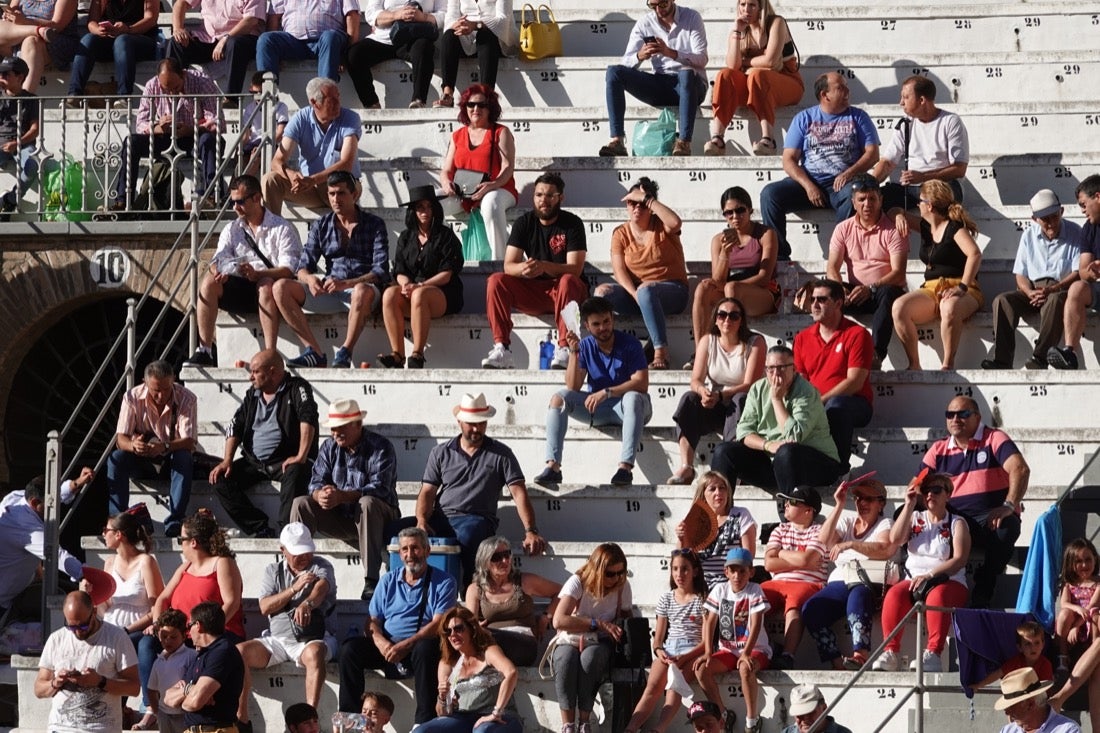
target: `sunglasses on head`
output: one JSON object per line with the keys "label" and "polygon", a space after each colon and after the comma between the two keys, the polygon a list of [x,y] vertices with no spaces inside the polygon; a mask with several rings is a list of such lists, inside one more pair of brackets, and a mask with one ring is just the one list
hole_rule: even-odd
{"label": "sunglasses on head", "polygon": [[492,554],[490,558],[490,562],[494,563],[498,563],[506,560],[510,560],[512,556],[511,550],[502,550]]}
{"label": "sunglasses on head", "polygon": [[690,557],[694,557],[695,553],[693,549],[689,548],[680,548],[672,550],[671,555],[673,558],[681,556]]}
{"label": "sunglasses on head", "polygon": [[612,579],[627,575],[625,567],[624,569],[617,571],[605,570],[604,574],[605,578]]}
{"label": "sunglasses on head", "polygon": [[853,191],[860,191],[871,190],[875,191],[879,190],[879,184],[877,180],[870,176],[862,176],[855,179],[852,183],[852,187]]}
{"label": "sunglasses on head", "polygon": [[489,106],[487,102],[468,101],[465,106],[469,109],[488,109]]}
{"label": "sunglasses on head", "polygon": [[464,633],[468,628],[465,624],[461,623],[457,623],[449,627],[445,628],[446,635],[451,635]]}
{"label": "sunglasses on head", "polygon": [[885,501],[885,497],[874,495],[869,495],[855,494],[853,500],[858,501],[872,502],[877,501]]}
{"label": "sunglasses on head", "polygon": [[964,409],[962,410],[945,410],[945,418],[950,419],[968,419],[976,413],[970,409]]}
{"label": "sunglasses on head", "polygon": [[718,310],[715,314],[716,320],[724,320],[728,319],[732,321],[740,321],[742,317],[742,313],[738,311],[730,311]]}
{"label": "sunglasses on head", "polygon": [[726,218],[730,218],[736,215],[742,215],[749,211],[748,207],[743,206],[739,206],[731,209],[724,209],[721,214]]}

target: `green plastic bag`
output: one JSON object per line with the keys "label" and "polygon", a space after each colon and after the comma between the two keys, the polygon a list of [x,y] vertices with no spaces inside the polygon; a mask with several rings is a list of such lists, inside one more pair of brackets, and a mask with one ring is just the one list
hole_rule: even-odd
{"label": "green plastic bag", "polygon": [[676,138],[677,119],[671,109],[665,107],[655,121],[640,121],[635,125],[633,137],[633,156],[670,156],[672,152]]}
{"label": "green plastic bag", "polygon": [[67,153],[62,161],[49,160],[43,165],[42,188],[44,219],[48,221],[87,221],[92,218],[89,212],[84,211],[84,187],[85,181],[84,168],[81,162],[77,161]]}
{"label": "green plastic bag", "polygon": [[487,261],[493,258],[488,239],[485,225],[479,209],[475,209],[470,213],[466,227],[462,233],[462,247],[464,259],[468,261]]}

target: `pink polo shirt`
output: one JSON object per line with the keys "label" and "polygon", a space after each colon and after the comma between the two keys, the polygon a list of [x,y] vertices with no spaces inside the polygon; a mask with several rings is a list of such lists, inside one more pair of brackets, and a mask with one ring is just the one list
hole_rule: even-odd
{"label": "pink polo shirt", "polygon": [[883,214],[876,225],[870,229],[864,229],[858,222],[858,216],[853,216],[836,225],[830,241],[830,253],[839,252],[847,267],[849,281],[855,284],[871,285],[886,276],[891,271],[890,260],[891,253],[899,252],[908,257],[909,247],[908,242],[902,238],[892,221]]}

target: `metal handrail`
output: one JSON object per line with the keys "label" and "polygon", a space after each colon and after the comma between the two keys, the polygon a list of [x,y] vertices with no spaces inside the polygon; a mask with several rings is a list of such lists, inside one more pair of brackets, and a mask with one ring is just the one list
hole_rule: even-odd
{"label": "metal handrail", "polygon": [[[156,330],[173,307],[172,303],[185,284],[189,284],[188,301],[183,317],[157,358],[165,357],[182,336],[184,328],[188,329],[192,350],[196,339],[195,304],[197,300],[199,255],[213,239],[216,226],[226,215],[228,202],[223,202],[205,236],[200,238],[198,225],[201,215],[198,203],[217,191],[220,183],[236,167],[235,154],[242,140],[238,138],[222,158],[216,172],[203,191],[192,190],[192,206],[187,222],[150,278],[146,288],[137,300],[129,298],[125,326],[112,344],[103,362],[62,429],[48,433],[46,450],[45,547],[58,547],[60,533],[75,514],[84,494],[78,494],[66,519],[59,522],[61,477],[68,475],[73,471],[109,413],[114,410],[123,391],[134,385],[137,358],[148,349]],[[88,403],[102,380],[111,361],[125,346],[126,352],[126,367],[114,385],[70,461],[65,465],[62,453],[63,441],[73,428],[77,416]],[[144,337],[138,342],[136,330],[138,313],[150,299],[154,288],[163,287],[160,281],[167,269],[171,258],[186,245],[191,252],[186,268],[167,291],[167,296]],[[57,592],[57,551],[46,552],[42,600],[42,634],[44,638],[52,631],[46,599]],[[274,139],[273,110],[278,98],[273,75],[268,74],[264,84],[261,100],[253,114],[264,114],[266,146]],[[113,437],[93,465],[96,472],[102,469],[115,445]],[[176,132],[173,128],[171,150],[176,149]],[[61,212],[73,212],[62,200]],[[173,165],[173,182],[178,173]],[[40,146],[38,154],[45,154]],[[250,124],[251,118],[241,124]]]}
{"label": "metal handrail", "polygon": [[954,613],[955,607],[932,606],[923,601],[917,601],[902,618],[891,632],[885,636],[882,642],[827,705],[822,714],[807,733],[816,733],[824,728],[827,715],[835,709],[840,700],[851,690],[865,673],[871,670],[871,665],[885,650],[888,643],[896,636],[904,632],[907,621],[916,614],[917,627],[915,637],[916,653],[914,659],[918,660],[916,672],[916,685],[903,695],[878,726],[874,729],[874,733],[879,733],[912,696],[916,696],[918,700],[914,730],[918,733],[924,733],[923,707],[923,698],[925,693],[923,664],[920,663],[925,620],[924,612],[929,610],[941,612]]}

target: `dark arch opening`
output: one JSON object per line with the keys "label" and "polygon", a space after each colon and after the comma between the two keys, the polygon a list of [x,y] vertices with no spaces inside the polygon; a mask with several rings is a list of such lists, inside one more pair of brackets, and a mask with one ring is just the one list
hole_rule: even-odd
{"label": "dark arch opening", "polygon": [[[135,296],[125,291],[104,298],[79,304],[56,319],[29,348],[13,379],[8,397],[4,428],[4,446],[11,486],[20,487],[43,471],[47,433],[64,427],[126,322],[126,299]],[[114,384],[125,371],[125,354],[119,353],[113,359],[89,401],[80,412],[63,444],[63,460],[66,465],[88,432]],[[145,355],[138,359],[138,373],[163,350],[183,315],[172,308],[154,333]],[[117,399],[81,459],[83,464],[91,464],[114,436],[117,416]],[[150,299],[138,317],[138,344],[150,330],[163,303]],[[187,356],[185,343],[169,352],[168,360],[177,365]]]}

